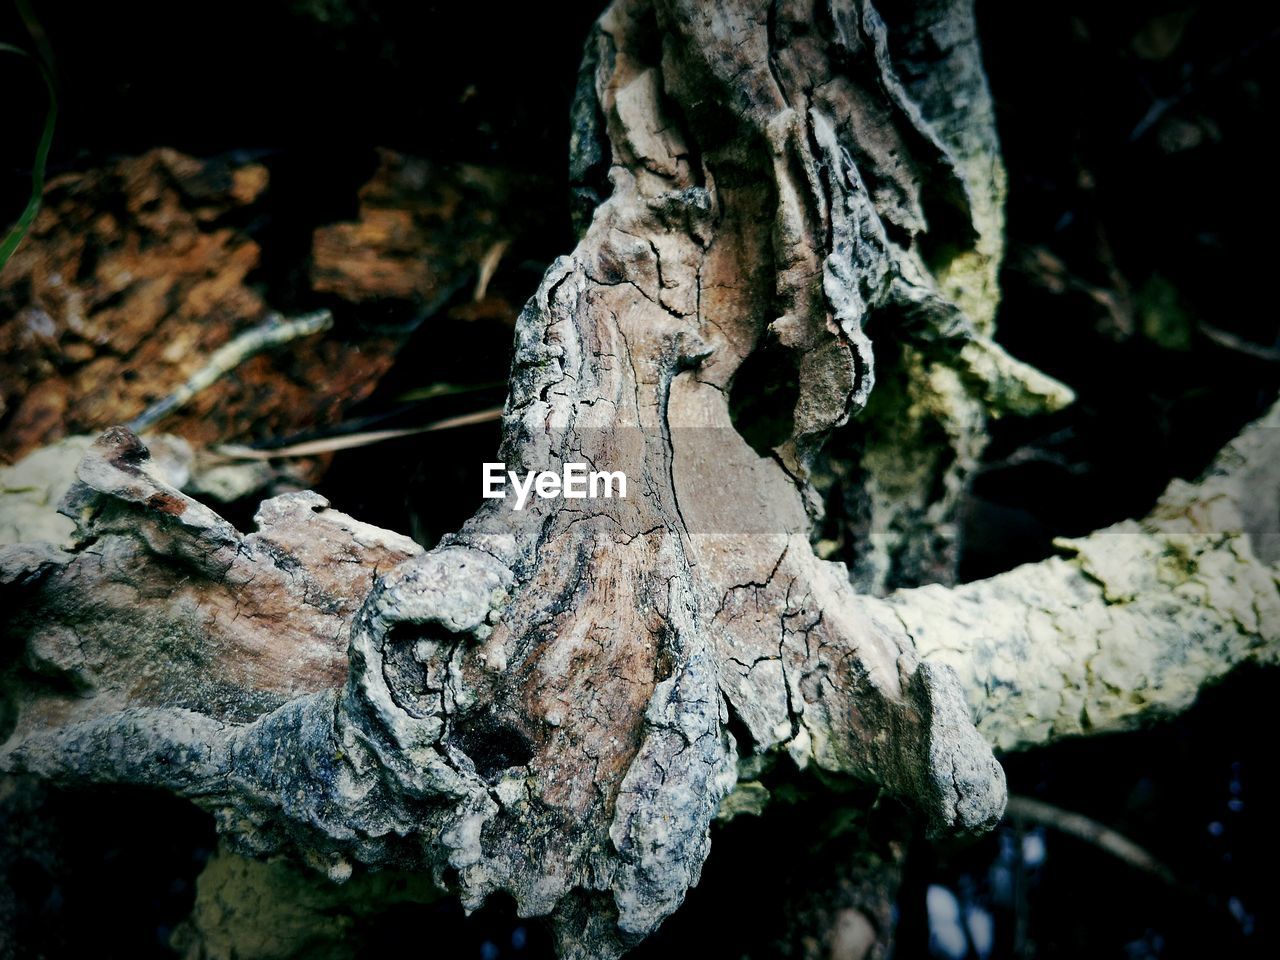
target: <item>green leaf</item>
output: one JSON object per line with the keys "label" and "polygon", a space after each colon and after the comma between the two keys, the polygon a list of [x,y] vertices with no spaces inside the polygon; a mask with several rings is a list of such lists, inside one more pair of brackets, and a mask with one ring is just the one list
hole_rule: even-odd
{"label": "green leaf", "polygon": [[44,37],[25,0],[18,0],[17,6],[20,15],[26,24],[40,53],[38,57],[10,44],[0,43],[0,52],[15,54],[31,60],[39,70],[47,90],[48,106],[42,131],[36,150],[32,173],[31,189],[27,203],[22,213],[0,243],[0,270],[2,270],[27,234],[39,211],[44,188],[46,167],[57,119],[58,103],[50,53]]}

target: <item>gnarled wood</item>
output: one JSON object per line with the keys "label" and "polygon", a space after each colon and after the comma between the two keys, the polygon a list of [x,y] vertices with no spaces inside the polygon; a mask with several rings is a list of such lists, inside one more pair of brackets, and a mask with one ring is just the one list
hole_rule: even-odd
{"label": "gnarled wood", "polygon": [[[574,118],[576,197],[595,206],[575,251],[554,263],[518,321],[501,456],[511,470],[554,469],[573,460],[627,473],[627,499],[531,502],[522,512],[491,500],[456,534],[421,556],[395,536],[363,527],[304,496],[268,501],[257,534],[243,536],[150,472],[139,440],[115,430],[90,451],[67,503],[82,535],[76,551],[23,547],[0,554],[29,658],[82,693],[30,687],[3,762],[63,782],[139,782],[176,791],[213,810],[228,840],[244,852],[293,852],[342,880],[358,863],[420,870],[472,907],[505,890],[524,915],[552,915],[564,956],[617,956],[677,908],[708,855],[710,821],[752,759],[769,753],[868,781],[908,800],[938,831],[988,829],[1003,812],[1004,777],[963,696],[983,690],[981,625],[954,641],[960,676],[925,642],[920,616],[955,630],[957,605],[931,613],[932,592],[876,599],[887,583],[950,574],[956,508],[981,449],[987,413],[1046,410],[1069,400],[1068,390],[1007,356],[991,339],[1003,179],[968,5],[939,0],[886,21],[871,2],[617,0],[589,40]],[[807,540],[817,501],[807,481],[812,458],[829,431],[865,409],[869,441],[862,482],[877,541],[857,577],[815,556]],[[768,347],[797,382],[789,435],[769,456],[754,451],[731,418],[729,395],[745,358]],[[898,405],[874,407],[872,331],[895,361]],[[90,604],[104,584],[159,584],[157,596],[118,599],[104,618]],[[121,642],[113,621],[132,607],[150,622]],[[188,604],[230,613],[190,623]],[[184,662],[163,645],[181,623]],[[910,555],[910,574],[892,575],[889,555]],[[106,666],[114,644],[128,650],[123,669]],[[103,569],[117,555],[130,565],[122,575]],[[138,684],[143,659],[159,680]]]}
{"label": "gnarled wood", "polygon": [[1173,481],[1147,519],[1121,523],[1081,539],[1059,541],[1066,556],[1021,567],[990,579],[949,590],[926,586],[890,597],[923,657],[956,667],[981,732],[1003,750],[1042,744],[1064,736],[1132,729],[1148,719],[1181,711],[1191,705],[1200,689],[1244,662],[1276,663],[1280,655],[1280,410],[1279,403],[1229,444],[1198,484]]}

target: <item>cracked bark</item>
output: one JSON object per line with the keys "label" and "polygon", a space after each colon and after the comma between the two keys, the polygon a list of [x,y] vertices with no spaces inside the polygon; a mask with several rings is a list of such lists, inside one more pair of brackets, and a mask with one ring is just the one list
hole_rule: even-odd
{"label": "cracked bark", "polygon": [[[135,783],[172,790],[213,811],[229,845],[242,853],[288,853],[343,881],[359,866],[415,870],[472,907],[507,891],[523,915],[550,915],[565,957],[616,956],[654,930],[699,879],[715,814],[744,771],[765,755],[868,781],[907,801],[936,832],[986,830],[1002,815],[1005,783],[992,751],[1124,723],[1150,709],[1174,709],[1237,660],[1270,655],[1277,635],[1275,571],[1249,551],[1257,532],[1221,512],[1196,522],[1200,498],[1231,502],[1217,487],[1186,487],[1129,538],[1088,537],[1062,558],[953,590],[938,586],[877,597],[891,585],[951,577],[956,512],[992,415],[1052,409],[1070,400],[1068,389],[1009,357],[992,339],[1004,179],[969,6],[941,0],[884,17],[871,2],[781,3],[618,0],[590,36],[572,117],[580,244],[552,266],[519,319],[500,457],[514,470],[553,469],[570,460],[627,473],[628,499],[531,502],[523,512],[494,500],[430,552],[332,511],[314,494],[267,500],[248,536],[181,492],[128,431],[110,430],[88,451],[63,509],[78,525],[73,546],[17,545],[0,554],[13,658],[5,767],[65,783]],[[825,435],[857,414],[867,425],[861,489],[874,534],[855,574],[813,555],[808,534],[819,503],[808,474]],[[744,359],[769,345],[798,381],[789,437],[767,457],[754,452],[731,419],[728,396]],[[876,390],[869,322],[890,361],[893,388]],[[1222,469],[1234,476],[1257,456],[1247,442]],[[1190,545],[1178,524],[1210,523]]]}

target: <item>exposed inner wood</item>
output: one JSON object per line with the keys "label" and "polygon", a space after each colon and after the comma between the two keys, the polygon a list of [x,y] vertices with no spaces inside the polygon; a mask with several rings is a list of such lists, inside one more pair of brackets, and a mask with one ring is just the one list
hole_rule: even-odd
{"label": "exposed inner wood", "polygon": [[[137,782],[176,791],[213,810],[229,843],[244,853],[288,852],[343,880],[359,864],[418,870],[474,908],[495,892],[510,892],[522,915],[551,915],[565,957],[615,956],[656,928],[698,880],[717,810],[754,759],[771,754],[872,783],[907,801],[936,832],[985,830],[1003,813],[1004,776],[991,750],[1067,732],[1041,712],[1041,697],[1069,697],[1076,680],[994,696],[991,646],[1031,660],[1052,643],[1033,631],[987,631],[983,608],[1011,618],[1025,607],[1024,581],[1044,582],[1049,606],[1069,591],[1087,611],[1112,601],[1087,562],[1054,561],[952,592],[941,586],[881,599],[892,552],[923,576],[947,581],[954,565],[954,512],[981,451],[987,414],[1052,409],[1071,399],[1066,388],[1011,358],[992,341],[1004,179],[968,4],[940,0],[884,19],[871,2],[618,1],[604,14],[588,44],[574,116],[573,162],[584,230],[575,251],[555,262],[519,318],[500,457],[511,470],[557,469],[568,461],[627,474],[626,499],[492,501],[431,552],[336,513],[306,493],[265,502],[257,533],[244,535],[166,482],[135,436],[111,430],[87,454],[65,507],[79,525],[77,547],[7,547],[0,562],[26,686],[2,762],[62,782]],[[866,505],[882,538],[855,585],[845,567],[817,559],[808,541],[817,501],[807,481],[811,459],[830,430],[857,414],[868,424]],[[771,453],[757,453],[732,418],[729,396],[744,360],[767,351],[796,386],[789,435]],[[1241,595],[1275,599],[1273,570],[1249,555]],[[872,334],[897,358],[895,389],[876,393]],[[1275,643],[1271,619],[1218,663],[1228,665]],[[1195,617],[1217,605],[1190,600],[1177,611]],[[1251,535],[1235,528],[1232,551]]]}

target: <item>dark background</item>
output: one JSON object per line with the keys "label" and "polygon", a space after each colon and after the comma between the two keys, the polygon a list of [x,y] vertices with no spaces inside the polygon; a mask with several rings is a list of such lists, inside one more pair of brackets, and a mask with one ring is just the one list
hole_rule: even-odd
{"label": "dark background", "polygon": [[[1271,291],[1280,200],[1274,149],[1280,16],[1265,4],[979,0],[978,10],[1011,185],[1000,338],[1012,353],[1072,385],[1080,401],[1056,416],[997,424],[966,527],[965,577],[979,577],[1049,554],[1052,540],[1146,512],[1171,476],[1194,477],[1218,447],[1267,406],[1280,386],[1280,329]],[[57,0],[36,5],[58,71],[60,114],[49,175],[165,144],[199,156],[250,154],[271,167],[272,214],[253,227],[266,255],[259,281],[280,308],[307,307],[292,266],[316,225],[349,216],[379,144],[445,161],[495,165],[546,184],[531,200],[545,231],[512,258],[531,294],[543,266],[572,245],[566,192],[567,119],[581,45],[599,4],[384,4],[372,0],[98,4]],[[899,957],[931,956],[925,890],[934,883],[994,919],[996,957],[1273,957],[1280,945],[1275,922],[1278,784],[1267,707],[1276,694],[1275,674],[1252,670],[1225,683],[1179,720],[1139,734],[1094,739],[1005,758],[1011,789],[1093,816],[1127,834],[1174,870],[1173,887],[1054,832],[1008,825],[970,847],[915,849],[902,901]],[[170,928],[190,910],[194,879],[214,840],[209,819],[176,800],[133,794],[51,795],[45,809],[5,815],[21,956],[163,956]],[[701,886],[643,955],[682,954],[715,928],[702,956],[766,955],[788,887],[780,865],[805,854],[805,832],[823,813],[812,799],[762,820],[742,819],[720,830]],[[429,517],[415,516],[426,464],[479,462],[495,448],[495,430],[479,428],[338,457],[321,490],[340,508],[387,527],[444,532],[472,512],[471,474],[435,477],[433,500],[454,505]],[[401,938],[430,944],[439,956],[543,956],[546,938],[498,904],[465,921],[455,906],[400,908],[357,930],[368,955]],[[0,139],[0,221],[22,209],[44,107],[43,86],[27,62],[0,54],[5,130]],[[468,342],[462,332],[452,345],[410,343],[397,374],[367,404],[373,411],[409,379],[503,380],[510,344]],[[8,0],[0,13],[0,42],[32,44]],[[375,502],[359,479],[372,467],[403,489],[380,489]],[[53,853],[23,859],[21,837]],[[1020,853],[1043,842],[1044,860],[1030,864]]]}

